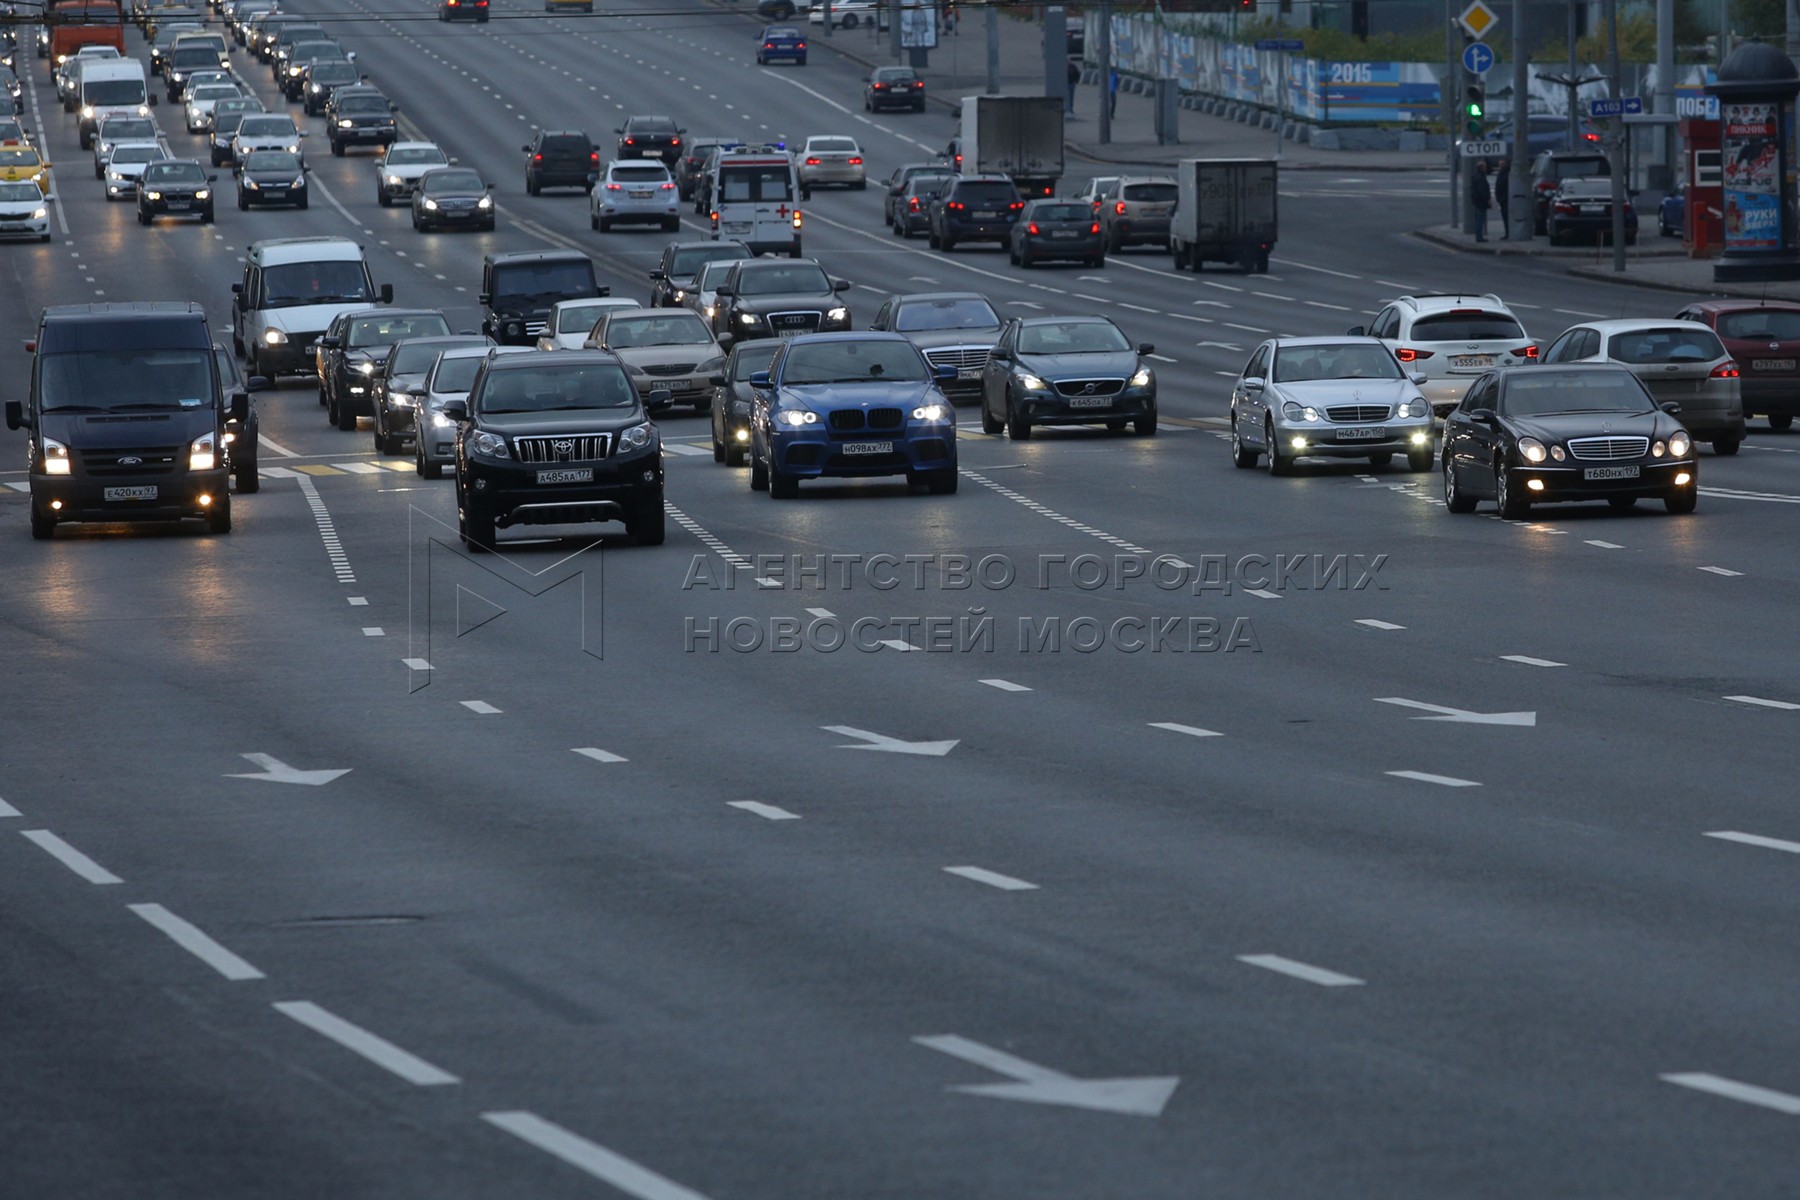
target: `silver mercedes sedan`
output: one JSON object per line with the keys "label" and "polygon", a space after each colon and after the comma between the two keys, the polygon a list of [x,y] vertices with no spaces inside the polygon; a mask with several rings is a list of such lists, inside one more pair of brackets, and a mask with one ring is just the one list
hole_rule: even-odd
{"label": "silver mercedes sedan", "polygon": [[1289,475],[1297,458],[1363,458],[1378,467],[1387,465],[1396,454],[1405,454],[1412,471],[1425,472],[1434,467],[1432,411],[1419,386],[1424,377],[1406,374],[1388,347],[1373,337],[1300,337],[1270,339],[1257,348],[1232,388],[1230,421],[1233,459],[1237,468],[1250,469],[1265,455],[1270,475]]}

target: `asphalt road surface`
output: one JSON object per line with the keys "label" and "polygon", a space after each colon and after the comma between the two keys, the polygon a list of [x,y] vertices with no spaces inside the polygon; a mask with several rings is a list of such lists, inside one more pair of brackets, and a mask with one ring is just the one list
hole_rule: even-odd
{"label": "asphalt road surface", "polygon": [[[1050,431],[1023,445],[984,435],[964,410],[959,495],[910,495],[897,483],[815,484],[777,504],[710,459],[704,418],[667,416],[669,543],[646,549],[619,535],[503,533],[503,555],[469,559],[455,542],[451,488],[333,428],[300,380],[260,396],[265,482],[236,503],[236,529],[71,527],[33,543],[18,486],[0,487],[0,621],[11,688],[0,752],[0,1197],[171,1197],[1108,1198],[1792,1196],[1800,1097],[1793,746],[1800,709],[1789,630],[1799,570],[1800,437],[1757,428],[1736,458],[1702,457],[1698,513],[1550,507],[1524,523],[1446,514],[1434,474],[1323,464],[1287,480],[1232,469],[1223,430],[1229,379],[1263,336],[1339,332],[1402,290],[1499,291],[1543,343],[1581,317],[1673,314],[1680,296],[1568,278],[1547,264],[1463,258],[1405,236],[1441,210],[1441,180],[1292,173],[1271,273],[1178,275],[1153,251],[1114,254],[1104,269],[1012,269],[994,248],[937,254],[880,227],[880,191],[814,194],[806,250],[849,280],[859,326],[890,290],[980,289],[1005,313],[1104,312],[1158,353],[1162,436]],[[139,229],[129,205],[106,203],[36,60],[26,99],[59,178],[56,241],[0,252],[0,315],[22,339],[42,304],[151,298],[201,300],[222,332],[244,248],[258,237],[348,233],[366,244],[377,280],[473,329],[483,252],[577,245],[618,294],[644,294],[665,234],[590,234],[581,195],[524,196],[520,146],[537,124],[608,133],[628,111],[674,114],[696,135],[857,135],[878,178],[950,137],[947,114],[861,116],[857,71],[820,52],[806,69],[752,67],[752,22],[694,3],[592,18],[497,5],[490,25],[439,25],[430,6],[296,0],[332,26],[418,131],[499,184],[497,233],[423,236],[375,201],[370,154],[331,158],[312,119],[313,206]],[[6,398],[22,395],[30,359],[14,349]],[[165,103],[172,143],[201,153]],[[239,64],[274,108],[266,67]]]}

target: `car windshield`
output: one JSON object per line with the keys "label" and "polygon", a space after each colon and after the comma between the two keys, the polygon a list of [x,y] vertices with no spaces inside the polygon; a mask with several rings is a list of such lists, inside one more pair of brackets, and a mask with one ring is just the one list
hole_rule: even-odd
{"label": "car windshield", "polygon": [[360,260],[327,260],[266,267],[262,273],[265,306],[273,307],[333,303],[345,303],[370,299],[366,267]]}
{"label": "car windshield", "polygon": [[285,151],[256,152],[245,157],[242,169],[248,174],[273,173],[296,175],[301,172],[301,164],[297,155]]}
{"label": "car windshield", "polygon": [[1037,207],[1029,213],[1028,219],[1035,221],[1067,221],[1090,222],[1094,219],[1091,206],[1083,204],[1045,204]]}
{"label": "car windshield", "polygon": [[406,375],[421,375],[427,372],[446,347],[445,343],[436,343],[412,341],[398,344],[389,358],[388,370],[389,376]]}
{"label": "car windshield", "polygon": [[891,83],[910,83],[915,77],[913,71],[908,68],[878,68],[874,76],[877,81]]}
{"label": "car windshield", "polygon": [[1771,309],[1722,313],[1717,316],[1716,329],[1720,337],[1750,340],[1800,340],[1800,311]]}
{"label": "car windshield", "polygon": [[633,117],[628,122],[626,133],[631,134],[652,134],[661,135],[676,133],[677,127],[673,119],[656,117]]}
{"label": "car windshield", "polygon": [[433,393],[465,393],[469,390],[480,367],[488,359],[486,355],[454,357],[441,357],[430,378],[429,387]]}
{"label": "car windshield", "polygon": [[1062,321],[1026,326],[1019,332],[1018,351],[1026,354],[1058,354],[1120,352],[1131,348],[1123,333],[1108,321]]}
{"label": "car windshield", "polygon": [[1507,313],[1453,312],[1445,314],[1421,317],[1412,324],[1410,340],[1428,342],[1468,342],[1490,340],[1524,339],[1525,335],[1520,323]]}
{"label": "car windshield", "polygon": [[684,311],[615,317],[608,321],[605,334],[606,344],[611,349],[673,345],[700,345],[712,342],[711,332],[696,314]]}
{"label": "car windshield", "polygon": [[1503,416],[1526,417],[1578,412],[1616,412],[1639,413],[1652,411],[1652,404],[1641,383],[1627,371],[1560,371],[1536,369],[1507,378],[1499,407]]}
{"label": "car windshield", "polygon": [[214,393],[214,367],[210,350],[87,350],[39,357],[38,403],[41,410],[76,409],[107,411],[197,408],[207,403]]}
{"label": "car windshield", "polygon": [[996,182],[973,182],[960,184],[954,188],[955,199],[969,206],[996,208],[1005,206],[1019,199],[1016,190],[1010,183]]}
{"label": "car windshield", "polygon": [[560,154],[586,154],[590,152],[591,142],[583,135],[557,135],[544,137],[541,148],[542,152]]}
{"label": "car windshield", "polygon": [[38,205],[43,202],[42,194],[36,185],[30,182],[12,181],[0,182],[0,202],[30,202]]}
{"label": "car windshield", "polygon": [[522,413],[578,409],[629,409],[636,404],[636,390],[623,368],[611,362],[536,366],[489,372],[474,408],[483,414]]}
{"label": "car windshield", "polygon": [[858,146],[854,140],[847,138],[834,138],[816,138],[809,141],[807,148],[808,152],[847,153],[858,153]]}
{"label": "car windshield", "polygon": [[345,62],[321,62],[312,69],[311,76],[313,82],[321,84],[328,83],[346,82],[359,79],[357,68]]}
{"label": "car windshield", "polygon": [[897,308],[894,324],[896,331],[907,332],[931,330],[984,329],[997,328],[1001,319],[985,299],[978,297],[966,297],[907,302]]}
{"label": "car windshield", "polygon": [[437,314],[415,314],[408,316],[383,315],[355,319],[351,321],[346,344],[350,348],[364,348],[389,345],[404,338],[447,335],[450,331],[444,316]]}
{"label": "car windshield", "polygon": [[1606,158],[1598,156],[1573,159],[1549,159],[1546,164],[1545,177],[1555,181],[1577,178],[1605,176],[1609,175],[1609,165]]}
{"label": "car windshield", "polygon": [[1702,363],[1725,357],[1726,352],[1712,330],[1672,327],[1641,330],[1612,335],[1607,357],[1619,362],[1633,364],[1655,364]]}
{"label": "car windshield", "polygon": [[485,183],[476,171],[461,169],[439,169],[424,176],[421,186],[422,192],[428,195],[455,193],[486,192]]}
{"label": "car windshield", "polygon": [[634,300],[630,302],[568,305],[559,307],[556,332],[560,334],[589,333],[600,319],[610,310],[639,307]]}
{"label": "car windshield", "polygon": [[127,144],[115,147],[111,160],[113,164],[144,163],[167,157],[160,146],[151,144]]}
{"label": "car windshield", "polygon": [[111,105],[140,104],[144,102],[145,86],[139,81],[127,79],[96,81],[83,86],[83,98],[88,105]]}
{"label": "car windshield", "polygon": [[735,349],[730,378],[736,382],[748,382],[752,374],[769,369],[776,351],[781,348],[778,340],[768,339],[745,344]]}
{"label": "car windshield", "polygon": [[195,90],[191,98],[194,102],[215,102],[225,99],[241,96],[241,92],[233,85],[210,85]]}
{"label": "car windshield", "polygon": [[615,165],[610,169],[609,181],[630,184],[657,184],[671,182],[671,177],[665,168],[657,165]]}
{"label": "car windshield", "polygon": [[801,35],[798,29],[794,27],[771,27],[765,31],[765,40],[771,40],[786,39],[790,40],[799,39]]}
{"label": "car windshield", "polygon": [[155,137],[155,126],[153,121],[147,118],[128,118],[106,121],[101,128],[102,140],[112,142],[124,140]]}
{"label": "car windshield", "polygon": [[40,160],[34,150],[20,149],[0,149],[0,167],[34,167],[40,164]]}
{"label": "car windshield", "polygon": [[815,294],[831,292],[831,284],[823,269],[814,263],[761,267],[755,270],[740,271],[736,287],[738,293],[745,296],[791,294]]}
{"label": "car windshield", "polygon": [[719,262],[734,262],[749,256],[742,246],[717,244],[698,247],[689,247],[676,250],[667,274],[678,277],[692,276],[708,263]]}
{"label": "car windshield", "polygon": [[389,102],[384,98],[377,96],[351,96],[340,99],[336,104],[337,111],[341,114],[367,114],[374,113],[385,114],[390,111]]}
{"label": "car windshield", "polygon": [[1392,354],[1381,345],[1364,343],[1282,346],[1277,349],[1274,370],[1274,382],[1283,383],[1344,379],[1397,379],[1401,377],[1400,369]]}
{"label": "car windshield", "polygon": [[205,173],[198,163],[182,161],[154,163],[145,169],[145,183],[205,183]]}
{"label": "car windshield", "polygon": [[199,46],[183,45],[174,49],[169,56],[169,62],[177,70],[205,65],[217,65],[219,58],[218,49],[208,46]]}
{"label": "car windshield", "polygon": [[296,137],[297,130],[291,118],[284,116],[254,114],[246,117],[239,127],[239,135],[247,138],[268,137]]}
{"label": "car windshield", "polygon": [[694,278],[693,285],[697,291],[714,291],[730,271],[735,260],[722,260],[705,264]]}
{"label": "car windshield", "polygon": [[503,300],[515,301],[593,293],[597,290],[591,264],[587,262],[560,261],[511,265],[495,270],[495,300],[497,304]]}
{"label": "car windshield", "polygon": [[1126,185],[1123,189],[1123,199],[1128,201],[1158,203],[1174,203],[1178,197],[1178,186],[1173,183],[1143,183]]}
{"label": "car windshield", "polygon": [[420,147],[418,148],[396,148],[389,150],[384,161],[387,166],[430,164],[446,164],[448,160],[441,150],[434,147]]}
{"label": "car windshield", "polygon": [[870,339],[833,341],[791,346],[782,366],[781,382],[785,385],[796,385],[895,381],[922,382],[931,378],[924,361],[917,350],[904,341]]}

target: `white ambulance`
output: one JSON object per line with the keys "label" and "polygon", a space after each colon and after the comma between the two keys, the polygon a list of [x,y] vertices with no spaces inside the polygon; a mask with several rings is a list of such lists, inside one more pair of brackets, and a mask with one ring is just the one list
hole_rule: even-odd
{"label": "white ambulance", "polygon": [[755,254],[784,253],[796,259],[802,255],[802,215],[798,206],[799,188],[791,158],[779,145],[736,149],[720,154],[714,166],[712,184],[711,236],[715,240],[735,240],[747,244]]}

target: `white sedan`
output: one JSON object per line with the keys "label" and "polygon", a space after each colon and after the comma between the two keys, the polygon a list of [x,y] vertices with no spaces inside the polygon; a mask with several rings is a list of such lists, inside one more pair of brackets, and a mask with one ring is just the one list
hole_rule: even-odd
{"label": "white sedan", "polygon": [[243,93],[235,84],[217,83],[188,89],[185,116],[188,133],[200,133],[210,128],[212,124],[214,107],[221,100],[243,98]]}
{"label": "white sedan", "polygon": [[417,189],[421,175],[432,169],[455,165],[457,160],[448,156],[435,143],[419,141],[399,141],[391,145],[374,163],[379,206],[388,207],[396,200],[406,200]]}
{"label": "white sedan", "polygon": [[37,185],[28,181],[0,181],[0,237],[29,237],[44,241],[51,239],[47,204],[49,200],[40,191]]}
{"label": "white sedan", "polygon": [[862,190],[867,187],[865,158],[855,139],[843,136],[814,136],[807,139],[803,148],[793,156],[803,199],[813,186],[832,184]]}
{"label": "white sedan", "polygon": [[150,162],[170,157],[167,147],[160,142],[146,141],[118,142],[107,160],[104,178],[107,200],[130,199],[135,197],[136,183]]}
{"label": "white sedan", "polygon": [[[867,24],[871,25],[877,22],[880,6],[877,0],[832,0],[831,7],[832,28],[852,29]],[[811,6],[809,22],[815,25],[824,25],[825,7],[823,0],[819,0]]]}
{"label": "white sedan", "polygon": [[543,334],[537,339],[536,348],[543,351],[580,349],[600,320],[609,312],[624,309],[637,309],[643,307],[638,301],[622,297],[601,297],[562,301],[553,306]]}

